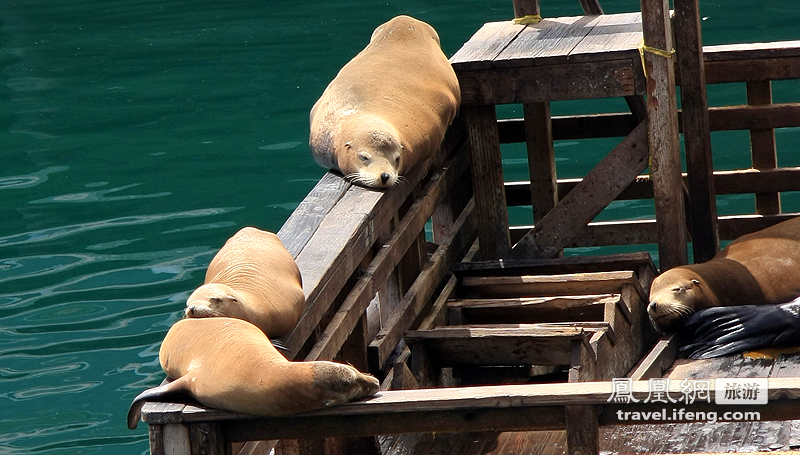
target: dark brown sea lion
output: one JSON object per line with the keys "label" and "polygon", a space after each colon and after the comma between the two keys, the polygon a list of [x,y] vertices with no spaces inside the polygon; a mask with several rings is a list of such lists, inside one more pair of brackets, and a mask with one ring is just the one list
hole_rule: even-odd
{"label": "dark brown sea lion", "polygon": [[704,308],[749,305],[781,304],[800,296],[800,216],[736,239],[709,261],[705,263],[675,267],[656,277],[651,286],[648,313],[655,325],[662,330],[671,331],[679,327],[693,313]]}

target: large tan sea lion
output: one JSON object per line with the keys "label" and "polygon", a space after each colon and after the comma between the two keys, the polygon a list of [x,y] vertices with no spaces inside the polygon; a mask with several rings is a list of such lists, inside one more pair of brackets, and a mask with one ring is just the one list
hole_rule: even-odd
{"label": "large tan sea lion", "polygon": [[212,260],[205,275],[205,283],[192,293],[188,299],[185,313],[186,317],[207,317],[222,316],[242,319],[257,325],[268,337],[279,337],[291,331],[301,316],[305,306],[305,301],[300,272],[293,258],[276,234],[251,227],[245,227],[228,240]]}
{"label": "large tan sea lion", "polygon": [[657,327],[666,331],[674,330],[695,312],[704,308],[749,305],[781,304],[800,296],[800,216],[736,239],[709,261],[705,263],[675,267],[656,277],[651,286],[648,314]]}
{"label": "large tan sea lion", "polygon": [[379,388],[378,379],[362,373],[351,366],[327,361],[301,362],[289,362],[274,348],[262,331],[248,322],[231,318],[202,318],[198,319],[183,319],[174,324],[167,334],[160,348],[159,357],[162,368],[173,382],[147,390],[134,399],[127,416],[128,428],[135,429],[140,419],[142,406],[148,401],[180,401],[190,397],[207,407],[262,416],[275,416],[299,413],[347,402],[375,394]]}
{"label": "large tan sea lion", "polygon": [[429,158],[440,146],[447,127],[455,117],[461,98],[459,84],[451,65],[441,49],[438,34],[429,24],[407,16],[397,16],[374,30],[369,45],[342,68],[313,107],[310,114],[310,148],[317,162],[322,166],[339,171],[349,180],[369,187],[384,188],[396,185],[400,176],[420,162]]}

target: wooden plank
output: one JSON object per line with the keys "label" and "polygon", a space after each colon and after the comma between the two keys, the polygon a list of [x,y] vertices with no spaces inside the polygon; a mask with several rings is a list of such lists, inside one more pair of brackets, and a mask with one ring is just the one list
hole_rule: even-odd
{"label": "wooden plank", "polygon": [[[750,139],[753,168],[760,170],[777,168],[777,158],[774,129],[750,129]],[[772,90],[770,81],[751,81],[746,84],[748,105],[772,105]],[[779,195],[775,193],[756,193],[756,214],[776,214],[781,212],[781,204]]]}
{"label": "wooden plank", "polygon": [[478,299],[455,300],[448,302],[448,308],[461,310],[464,324],[486,324],[527,323],[573,321],[602,321],[604,314],[604,309],[607,303],[615,303],[619,301],[619,295],[609,294],[602,295],[546,297],[536,298]]}
{"label": "wooden plank", "polygon": [[737,61],[759,59],[784,58],[800,57],[800,40],[783,41],[760,43],[729,44],[708,46],[703,47],[704,60],[707,62],[726,61]]}
{"label": "wooden plank", "polygon": [[677,356],[677,352],[679,347],[679,342],[676,335],[670,335],[661,338],[645,357],[641,361],[630,373],[627,377],[633,380],[646,380],[652,378],[662,378],[664,373],[670,367]]}
{"label": "wooden plank", "polygon": [[519,67],[537,65],[563,64],[568,62],[568,55],[591,30],[598,19],[592,16],[574,16],[570,17],[546,18],[535,24],[530,24],[516,36],[514,40],[495,58],[494,66]]}
{"label": "wooden plank", "polygon": [[557,274],[613,271],[624,270],[636,271],[643,266],[656,270],[651,257],[648,252],[635,252],[609,255],[585,256],[577,256],[553,259],[514,259],[499,261],[475,261],[456,263],[452,269],[458,277],[471,276]]}
{"label": "wooden plank", "polygon": [[557,204],[557,178],[550,113],[550,105],[547,101],[540,103],[528,103],[523,105],[523,109],[525,121],[525,131],[530,181],[530,194],[534,223],[540,220]]}
{"label": "wooden plank", "polygon": [[646,138],[647,122],[643,122],[610,153],[568,194],[562,199],[556,207],[513,247],[512,252],[513,257],[552,257],[569,244],[574,237],[598,214],[628,186],[648,164],[648,150]]}
{"label": "wooden plank", "polygon": [[597,410],[595,406],[566,406],[565,409],[567,448],[566,452],[570,455],[593,455],[599,453],[599,428],[597,418]]}
{"label": "wooden plank", "polygon": [[412,325],[438,286],[442,281],[447,271],[461,254],[474,240],[475,232],[473,211],[475,205],[471,203],[464,209],[454,225],[454,229],[449,238],[444,240],[433,254],[385,326],[374,339],[368,349],[369,362],[371,371],[383,370],[386,361],[405,333]]}
{"label": "wooden plank", "polygon": [[291,214],[277,234],[289,252],[296,257],[316,231],[322,220],[340,199],[350,186],[342,177],[332,172],[327,172]]}
{"label": "wooden plank", "polygon": [[520,25],[507,21],[486,23],[451,57],[450,62],[456,72],[483,69],[492,67],[494,59],[502,52],[517,35],[525,29],[526,25]]}
{"label": "wooden plank", "polygon": [[231,452],[226,449],[226,442],[223,435],[221,425],[217,423],[207,422],[199,422],[189,425],[189,437],[192,454],[215,455],[224,455]]}
{"label": "wooden plank", "polygon": [[[620,97],[641,94],[645,91],[644,81],[637,76],[639,63],[629,58],[596,62],[585,62],[556,65],[533,66],[506,68],[496,68],[489,71],[456,70],[462,92],[462,110],[464,106],[537,102],[557,100],[590,99],[609,97]],[[522,84],[517,81],[536,81]]]}
{"label": "wooden plank", "polygon": [[[626,137],[639,123],[633,115],[626,113],[619,114],[615,113],[606,114],[579,115],[573,116],[553,116],[551,120],[553,140],[570,140],[591,138]],[[498,126],[500,143],[514,143],[526,141],[524,119],[499,119]]]}
{"label": "wooden plank", "polygon": [[406,344],[413,347],[418,344],[424,345],[427,355],[435,357],[435,363],[443,367],[470,365],[498,366],[507,365],[569,365],[571,361],[573,339],[589,338],[589,332],[608,330],[608,324],[601,322],[589,323],[513,324],[491,326],[450,326],[418,331],[408,331],[405,335]]}
{"label": "wooden plank", "polygon": [[714,107],[709,109],[711,131],[744,130],[757,130],[797,126],[800,125],[800,103],[786,103],[784,104],[752,105],[748,106],[734,106]]}
{"label": "wooden plank", "polygon": [[714,188],[712,151],[711,147],[710,124],[707,101],[705,74],[703,61],[698,0],[678,0],[675,5],[676,50],[681,57],[677,62],[681,80],[682,126],[688,173],[690,228],[695,262],[707,262],[719,251],[719,242],[717,226],[716,196]]}
{"label": "wooden plank", "polygon": [[639,284],[633,271],[615,271],[613,272],[601,272],[555,275],[525,276],[507,276],[463,277],[461,284],[462,288],[468,292],[475,292],[480,294],[484,297],[496,297],[494,298],[549,296],[578,295],[618,293],[624,284]]}
{"label": "wooden plank", "polygon": [[[294,417],[258,418],[240,414],[193,407],[185,407],[179,418],[184,422],[196,422],[213,420],[232,421],[237,425],[249,420],[273,421],[277,426],[283,426],[282,422],[287,422],[314,417],[329,417],[334,420],[347,416],[389,414],[401,419],[403,413],[418,412],[452,411],[487,408],[521,409],[528,407],[540,407],[574,405],[608,405],[614,386],[610,381],[594,382],[529,384],[496,386],[482,386],[440,389],[424,389],[384,391],[368,399],[310,412]],[[796,414],[796,401],[800,400],[800,378],[769,378],[767,394],[769,401],[775,406],[774,413],[764,406],[763,412],[771,417],[778,416],[793,406]],[[649,381],[631,381],[631,396],[640,402],[627,405],[625,410],[637,410],[649,394]],[[681,388],[679,381],[671,381],[668,387],[671,394],[679,395]],[[159,424],[155,416],[143,413],[144,422]],[[710,398],[714,401],[715,392],[712,387]],[[370,434],[390,434],[380,432]],[[733,411],[735,406],[729,406]]]}
{"label": "wooden plank", "polygon": [[510,254],[510,244],[508,234],[508,216],[503,185],[503,174],[499,140],[497,135],[495,106],[477,106],[469,107],[463,106],[462,110],[472,152],[472,181],[478,221],[478,232],[480,244],[480,254],[485,258],[504,258]]}
{"label": "wooden plank", "polygon": [[623,53],[629,58],[634,59],[639,58],[639,47],[643,38],[641,16],[641,12],[610,14],[600,16],[591,23],[591,31],[569,52],[569,59],[574,62],[585,61],[594,61],[607,58],[609,52],[614,52],[616,59],[618,53]]}
{"label": "wooden plank", "polygon": [[647,49],[653,50],[644,52],[646,72],[648,76],[647,89],[648,121],[648,142],[652,159],[650,166],[653,178],[655,195],[654,199],[657,223],[659,259],[660,267],[664,270],[687,263],[688,259],[686,244],[685,215],[683,204],[683,186],[681,180],[681,168],[678,132],[674,69],[674,48],[672,36],[669,2],[665,0],[653,1],[641,0],[644,43]]}
{"label": "wooden plank", "polygon": [[395,229],[391,237],[383,246],[340,307],[307,356],[305,360],[331,360],[339,350],[349,334],[354,328],[380,286],[384,283],[422,231],[437,205],[441,202],[452,186],[466,169],[468,163],[466,147],[459,153],[452,156],[441,170],[433,174],[425,187]]}

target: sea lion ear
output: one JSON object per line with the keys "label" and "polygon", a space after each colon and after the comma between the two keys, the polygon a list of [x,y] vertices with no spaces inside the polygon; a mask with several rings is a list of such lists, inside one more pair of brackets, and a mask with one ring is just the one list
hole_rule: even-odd
{"label": "sea lion ear", "polygon": [[350,141],[344,144],[345,147],[348,148],[348,149],[352,147],[352,142]]}
{"label": "sea lion ear", "polygon": [[691,281],[692,285],[697,286],[701,285],[700,284],[699,280],[695,279],[692,279]]}

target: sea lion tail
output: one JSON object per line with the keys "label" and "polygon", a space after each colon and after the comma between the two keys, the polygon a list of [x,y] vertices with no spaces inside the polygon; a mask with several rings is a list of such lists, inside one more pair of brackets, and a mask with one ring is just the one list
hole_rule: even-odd
{"label": "sea lion tail", "polygon": [[152,388],[146,390],[135,397],[129,409],[127,416],[127,425],[130,430],[136,429],[141,418],[141,410],[145,403],[149,401],[156,402],[166,402],[188,397],[184,381],[177,380]]}

